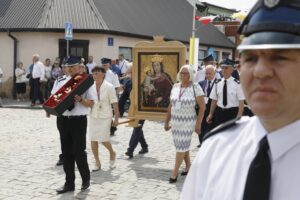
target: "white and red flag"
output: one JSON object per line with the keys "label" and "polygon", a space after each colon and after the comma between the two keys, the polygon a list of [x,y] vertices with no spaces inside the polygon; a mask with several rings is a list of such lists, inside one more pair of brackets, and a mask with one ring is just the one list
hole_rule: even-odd
{"label": "white and red flag", "polygon": [[200,16],[195,16],[195,20],[199,21],[203,24],[206,25],[214,20],[217,16],[202,16],[204,17]]}

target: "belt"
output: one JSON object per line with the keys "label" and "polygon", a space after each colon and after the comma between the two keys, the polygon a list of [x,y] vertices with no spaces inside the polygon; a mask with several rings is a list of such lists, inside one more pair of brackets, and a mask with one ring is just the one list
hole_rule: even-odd
{"label": "belt", "polygon": [[221,110],[222,111],[226,111],[236,109],[238,109],[238,107],[224,108],[222,108],[218,106],[217,108]]}
{"label": "belt", "polygon": [[86,118],[86,115],[78,115],[76,116],[62,116],[63,118],[70,119],[77,119]]}

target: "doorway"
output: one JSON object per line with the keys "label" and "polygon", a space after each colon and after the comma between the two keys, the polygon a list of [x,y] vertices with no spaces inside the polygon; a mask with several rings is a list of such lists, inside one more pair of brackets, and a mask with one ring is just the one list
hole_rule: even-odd
{"label": "doorway", "polygon": [[[88,58],[89,52],[88,53],[89,48],[89,40],[72,40],[70,41],[69,42],[69,55],[75,56],[79,56],[85,59],[85,61],[86,63]],[[67,52],[67,44],[66,40],[62,39],[59,39],[59,57],[60,57],[62,61],[65,56],[66,58]]]}

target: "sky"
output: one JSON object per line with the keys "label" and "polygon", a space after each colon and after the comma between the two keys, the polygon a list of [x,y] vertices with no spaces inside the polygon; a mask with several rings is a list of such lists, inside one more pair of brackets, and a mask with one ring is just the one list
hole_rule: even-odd
{"label": "sky", "polygon": [[198,0],[201,2],[205,2],[209,3],[223,7],[232,9],[241,10],[243,11],[250,10],[253,5],[258,1],[256,0]]}

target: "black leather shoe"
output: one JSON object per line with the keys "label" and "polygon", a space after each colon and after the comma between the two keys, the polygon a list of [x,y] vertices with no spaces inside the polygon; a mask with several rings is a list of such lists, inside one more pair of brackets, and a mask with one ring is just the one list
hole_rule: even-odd
{"label": "black leather shoe", "polygon": [[181,176],[186,176],[187,175],[189,171],[187,170],[188,171],[183,171],[181,172]]}
{"label": "black leather shoe", "polygon": [[133,153],[129,153],[128,151],[124,153],[126,154],[125,155],[129,157],[130,159],[133,158]]}
{"label": "black leather shoe", "polygon": [[62,186],[62,187],[57,189],[56,192],[59,194],[65,193],[70,191],[74,191],[75,187],[76,186],[71,186],[66,185]]}
{"label": "black leather shoe", "polygon": [[170,177],[169,179],[169,183],[173,183],[177,182],[177,177],[175,178]]}
{"label": "black leather shoe", "polygon": [[139,152],[139,154],[143,154],[148,153],[148,149],[141,149]]}
{"label": "black leather shoe", "polygon": [[64,165],[62,164],[64,163],[62,159],[59,159],[56,164],[56,166]]}
{"label": "black leather shoe", "polygon": [[85,190],[89,188],[90,184],[90,180],[86,181],[82,183],[81,190]]}

